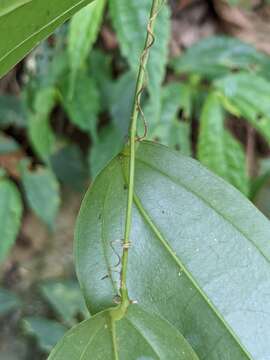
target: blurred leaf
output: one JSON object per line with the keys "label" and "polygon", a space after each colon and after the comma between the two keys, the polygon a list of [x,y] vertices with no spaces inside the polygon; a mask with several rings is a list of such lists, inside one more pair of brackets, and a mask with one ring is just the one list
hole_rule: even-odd
{"label": "blurred leaf", "polygon": [[0,155],[3,154],[5,154],[17,151],[20,149],[19,145],[13,138],[0,133]]}
{"label": "blurred leaf", "polygon": [[96,176],[105,166],[111,159],[119,153],[123,146],[123,139],[121,135],[117,129],[113,125],[109,125],[101,130],[99,136],[98,141],[91,147],[89,155],[90,171],[92,179],[96,177]]}
{"label": "blurred leaf", "polygon": [[129,122],[131,114],[131,111],[133,103],[133,95],[134,97],[136,79],[135,74],[130,71],[125,73],[118,78],[116,82],[114,82],[111,88],[110,109],[110,113],[114,123],[121,133],[123,137],[127,135],[129,126]]}
{"label": "blurred leaf", "polygon": [[77,323],[77,319],[78,315],[85,319],[89,317],[89,313],[85,305],[83,297],[79,286],[76,281],[51,281],[44,283],[40,286],[42,294],[44,297],[50,304],[54,310],[60,317],[63,322],[68,325],[72,326]]}
{"label": "blurred leaf", "polygon": [[268,175],[268,179],[263,179],[265,180],[264,182],[260,184],[261,186],[255,190],[257,190],[257,191],[253,199],[254,203],[259,210],[270,220],[270,183],[269,179],[270,177]]}
{"label": "blurred leaf", "polygon": [[242,147],[238,141],[234,139],[230,133],[224,128],[224,113],[217,94],[211,93],[208,97],[203,107],[200,122],[200,128],[198,146],[198,159],[211,170],[228,181],[246,195],[249,195],[249,181],[247,173],[245,155]]}
{"label": "blurred leaf", "polygon": [[30,336],[36,339],[41,350],[47,353],[49,353],[56,344],[64,335],[68,329],[61,324],[55,321],[40,317],[25,317],[22,321],[22,326],[25,333]]}
{"label": "blurred leaf", "polygon": [[35,46],[43,39],[49,35],[61,24],[82,7],[90,3],[90,0],[37,0],[33,1],[29,0],[1,0],[0,9],[0,31],[1,35],[0,56],[0,78],[20,60]]}
{"label": "blurred leaf", "polygon": [[49,158],[53,151],[55,144],[55,136],[51,128],[50,123],[50,114],[57,101],[57,91],[53,88],[44,88],[37,93],[34,103],[34,108],[29,120],[29,126],[28,130],[30,139],[34,149],[41,159],[48,163]]}
{"label": "blurred leaf", "polygon": [[64,359],[73,360],[83,359],[104,360],[128,359],[145,360],[155,359],[178,360],[198,360],[198,358],[185,338],[171,325],[166,321],[157,315],[146,311],[137,305],[131,305],[123,318],[117,321],[113,318],[116,311],[105,311],[71,329],[63,339],[59,343],[50,355],[48,360],[60,360]]}
{"label": "blurred leaf", "polygon": [[21,99],[18,97],[11,95],[1,95],[0,98],[0,126],[1,128],[5,128],[12,125],[14,126],[21,127],[25,127],[26,123],[26,110],[24,105]]}
{"label": "blurred leaf", "polygon": [[87,166],[79,147],[74,144],[67,144],[56,151],[52,156],[50,160],[52,168],[54,172],[57,177],[62,183],[67,185],[73,188],[78,191],[82,191],[85,188],[88,176]]}
{"label": "blurred leaf", "polygon": [[215,86],[222,91],[229,101],[236,107],[239,112],[246,120],[250,122],[253,127],[258,130],[265,139],[270,143],[270,100],[269,102],[270,94],[270,82],[253,74],[240,73],[242,74],[235,74],[227,76],[215,82]]}
{"label": "blurred leaf", "polygon": [[270,66],[270,58],[264,54],[259,52],[252,46],[244,43],[237,39],[223,36],[215,36],[200,41],[191,47],[182,55],[172,61],[172,66],[177,73],[195,73],[210,79],[223,76],[231,72],[238,70],[246,70],[259,73],[269,74]]}
{"label": "blurred leaf", "polygon": [[[145,32],[147,27],[147,23],[150,12],[151,4],[151,0],[110,0],[110,12],[112,20],[119,42],[122,53],[127,59],[132,70],[136,72],[138,68],[139,59],[145,42]],[[168,45],[170,33],[170,16],[168,6],[164,3],[157,19],[155,29],[155,42],[151,50],[147,69],[149,76],[149,92],[153,98],[157,97],[159,93],[161,84],[164,78],[168,52]]]}
{"label": "blurred leaf", "polygon": [[0,168],[0,179],[6,176],[6,174],[7,174],[5,169],[1,167]]}
{"label": "blurred leaf", "polygon": [[69,82],[67,76],[64,82],[60,86],[63,97],[61,98],[63,106],[67,112],[69,118],[72,123],[85,132],[90,133],[94,141],[96,140],[97,136],[97,120],[98,114],[100,110],[100,100],[99,95],[95,81],[84,71],[80,71],[77,75],[72,98],[70,98],[69,88]]}
{"label": "blurred leaf", "polygon": [[[52,88],[56,86],[59,82],[66,74],[69,69],[68,58],[66,49],[57,49],[56,46],[52,47],[48,42],[42,42],[33,53],[29,55],[29,59],[27,63],[28,67],[26,69],[29,77],[29,81],[28,81],[23,89],[25,91],[29,93],[27,95],[30,99],[29,104],[31,107],[34,98],[37,92],[44,88]],[[58,38],[54,35],[54,42]]]}
{"label": "blurred leaf", "polygon": [[[148,127],[148,134],[147,139],[153,140],[170,147],[181,151],[181,153],[190,156],[191,154],[190,131],[190,127],[188,123],[181,122],[176,119],[181,108],[184,117],[187,118],[191,115],[192,99],[192,92],[189,85],[178,83],[170,83],[162,88],[161,95],[159,102],[159,112],[155,112],[157,107],[156,100],[154,101],[150,98],[145,110],[145,116]],[[139,124],[141,133],[143,132],[142,125],[142,120]]]}
{"label": "blurred leaf", "polygon": [[18,234],[20,228],[23,206],[20,194],[17,189],[15,185],[10,181],[6,179],[0,179],[0,263],[4,260],[11,248],[15,241]]}
{"label": "blurred leaf", "polygon": [[181,121],[182,122],[176,121],[174,121],[171,128],[170,135],[170,140],[169,145],[170,147],[180,151],[181,154],[187,156],[192,156],[191,141],[191,134],[190,123]]}
{"label": "blurred leaf", "polygon": [[59,185],[56,179],[54,174],[48,168],[40,167],[34,171],[30,171],[26,163],[22,162],[20,167],[22,178],[22,182],[27,201],[30,207],[39,218],[51,228],[53,228],[54,222],[58,212],[60,203]]}
{"label": "blurred leaf", "polygon": [[114,85],[112,79],[112,58],[110,54],[103,52],[99,49],[94,49],[89,57],[89,61],[90,75],[95,81],[97,85],[100,95],[101,100],[102,98],[102,109],[104,110],[109,108],[110,100],[112,96],[112,86]]}
{"label": "blurred leaf", "polygon": [[1,316],[5,315],[11,311],[17,309],[19,306],[20,308],[21,303],[17,295],[12,292],[2,288],[0,288],[0,316]]}
{"label": "blurred leaf", "polygon": [[[260,162],[259,175],[254,179],[253,180],[251,186],[252,184],[251,191],[251,199],[255,199],[258,194],[269,181],[270,179],[270,159],[268,158],[264,159],[263,158]],[[270,210],[269,213],[270,215]]]}
{"label": "blurred leaf", "polygon": [[96,0],[78,12],[72,19],[70,24],[68,42],[68,48],[69,58],[71,70],[71,84],[74,85],[78,71],[84,62],[85,62],[90,50],[95,42],[102,22],[103,14],[105,8],[106,0]]}

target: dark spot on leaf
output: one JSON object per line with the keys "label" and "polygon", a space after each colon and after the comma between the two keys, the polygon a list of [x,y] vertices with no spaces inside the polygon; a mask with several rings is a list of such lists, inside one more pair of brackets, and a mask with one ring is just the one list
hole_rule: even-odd
{"label": "dark spot on leaf", "polygon": [[126,189],[127,191],[127,185],[125,183],[123,187],[125,191]]}
{"label": "dark spot on leaf", "polygon": [[178,144],[175,145],[175,150],[180,151],[180,145]]}
{"label": "dark spot on leaf", "polygon": [[100,215],[99,213],[98,219],[100,220],[102,217],[101,213]]}

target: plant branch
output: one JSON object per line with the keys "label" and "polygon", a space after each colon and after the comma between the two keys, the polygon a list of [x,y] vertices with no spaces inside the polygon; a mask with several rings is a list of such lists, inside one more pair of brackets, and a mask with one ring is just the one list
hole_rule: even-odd
{"label": "plant branch", "polygon": [[131,118],[129,137],[129,167],[128,190],[128,195],[126,215],[125,230],[123,244],[122,265],[121,269],[120,284],[121,306],[124,311],[125,311],[130,302],[128,297],[127,280],[128,251],[131,243],[130,239],[132,216],[132,208],[134,192],[135,161],[136,141],[138,140],[137,135],[137,122],[139,113],[142,113],[140,105],[141,95],[145,86],[146,68],[149,56],[149,51],[154,42],[154,36],[153,32],[155,21],[159,11],[161,4],[160,5],[161,0],[153,0],[149,19],[147,27],[147,33],[144,48],[140,58],[140,64],[137,78],[133,108]]}

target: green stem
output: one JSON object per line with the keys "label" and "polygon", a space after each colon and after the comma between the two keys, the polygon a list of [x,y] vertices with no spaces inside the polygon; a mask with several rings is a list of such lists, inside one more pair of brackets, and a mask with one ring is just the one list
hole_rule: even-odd
{"label": "green stem", "polygon": [[137,122],[140,111],[140,100],[142,91],[144,87],[146,67],[149,56],[149,51],[154,39],[153,34],[154,25],[156,17],[157,16],[160,4],[160,0],[153,0],[147,29],[147,33],[143,52],[142,52],[138,75],[136,84],[135,95],[131,119],[129,135],[129,164],[128,195],[126,215],[125,229],[123,245],[123,249],[121,273],[120,281],[121,309],[125,311],[130,302],[128,297],[127,280],[128,252],[130,243],[130,239],[132,216],[132,209],[134,190],[135,162],[135,154],[137,126]]}

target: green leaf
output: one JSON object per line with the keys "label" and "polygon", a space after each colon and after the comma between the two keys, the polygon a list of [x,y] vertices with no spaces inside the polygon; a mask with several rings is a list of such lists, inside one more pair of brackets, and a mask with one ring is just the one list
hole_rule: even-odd
{"label": "green leaf", "polygon": [[84,302],[81,291],[79,287],[77,282],[73,281],[62,281],[49,281],[44,283],[40,286],[41,292],[44,297],[51,305],[54,310],[67,325],[72,326],[76,324],[78,315],[85,319],[89,317],[89,314]]}
{"label": "green leaf", "polygon": [[225,179],[241,191],[247,196],[249,193],[249,181],[247,173],[245,154],[241,145],[224,127],[224,114],[218,95],[214,93],[211,93],[206,100],[202,110],[200,122],[200,128],[197,154],[199,159],[204,165],[217,174]]}
{"label": "green leaf", "polygon": [[29,170],[27,164],[22,163],[20,167],[21,168],[22,182],[24,190],[26,195],[27,201],[30,207],[41,220],[45,223],[51,228],[53,228],[54,222],[58,212],[60,203],[59,185],[52,171],[47,168],[41,167],[37,168],[34,172]]}
{"label": "green leaf", "polygon": [[154,314],[147,312],[137,305],[131,305],[125,317],[119,321],[115,321],[113,317],[113,311],[109,311],[103,312],[86,321],[69,331],[52,352],[48,360],[62,360],[67,359],[71,360],[98,359],[102,360],[127,359],[131,360],[144,359],[150,359],[157,360],[161,359],[172,360],[198,360],[198,358],[184,338],[167,322]]}
{"label": "green leaf", "polygon": [[[112,87],[114,85],[117,83],[117,80],[112,80],[112,57],[109,53],[102,51],[99,49],[93,49],[89,58],[89,63],[90,75],[95,81],[97,85],[100,95],[101,100],[102,99],[102,111],[109,109],[110,100],[113,94]],[[134,78],[132,82],[135,82]],[[135,84],[134,87],[135,90]],[[127,100],[130,101],[130,99]],[[122,95],[123,97],[123,92]]]}
{"label": "green leaf", "polygon": [[97,37],[101,24],[105,7],[106,0],[96,0],[77,13],[72,19],[70,24],[68,40],[68,49],[72,81],[71,79],[72,84],[76,79],[77,73],[82,65],[84,64],[89,53]]}
{"label": "green leaf", "polygon": [[58,149],[51,157],[50,161],[53,171],[57,177],[62,183],[71,187],[77,191],[81,191],[85,189],[88,177],[87,164],[79,147],[74,144],[66,144]]}
{"label": "green leaf", "polygon": [[[270,357],[270,339],[267,295],[270,290],[269,276],[270,242],[270,223],[240,192],[207,170],[196,161],[160,145],[147,142],[143,142],[137,145],[134,206],[127,278],[130,298],[146,308],[156,312],[176,326],[190,343],[200,358],[210,360],[265,358]],[[129,159],[125,152],[114,159],[97,178],[86,195],[79,214],[75,234],[76,266],[79,279],[89,309],[92,314],[115,305],[112,298],[118,293],[119,275],[113,271],[117,260],[115,253],[122,254],[121,240],[123,237],[127,199],[126,181]],[[258,333],[263,334],[258,342]]]}
{"label": "green leaf", "polygon": [[[132,70],[136,72],[138,69],[138,60],[144,45],[145,37],[145,32],[150,11],[151,4],[151,0],[110,0],[110,12],[112,20],[123,56],[127,58],[129,64]],[[169,9],[166,3],[162,8],[156,21],[155,32],[155,43],[151,49],[151,52],[147,68],[149,76],[149,89],[150,93],[153,98],[157,97],[160,90],[160,86],[163,80],[165,73],[165,66],[167,61],[168,51],[168,45],[170,33]]]}
{"label": "green leaf", "polygon": [[182,55],[172,61],[172,66],[177,73],[194,73],[210,79],[223,76],[231,72],[238,70],[246,70],[265,74],[269,73],[270,63],[269,57],[262,53],[258,52],[255,48],[250,45],[246,44],[235,38],[231,38],[223,36],[213,36],[200,41],[191,47]]}
{"label": "green leaf", "polygon": [[0,124],[1,128],[4,128],[10,126],[25,127],[26,123],[26,110],[24,105],[21,99],[17,97],[10,95],[3,95],[1,96],[0,97]]}
{"label": "green leaf", "polygon": [[57,91],[53,88],[52,87],[42,89],[38,92],[34,101],[34,107],[33,114],[30,115],[28,131],[29,137],[34,149],[41,159],[48,162],[50,156],[53,152],[55,145],[55,136],[50,125],[50,114],[57,101]]}
{"label": "green leaf", "polygon": [[263,158],[260,162],[259,172],[258,176],[254,179],[253,178],[251,189],[251,198],[252,200],[256,200],[257,195],[265,186],[267,182],[268,184],[270,177],[270,159],[268,158],[264,159]]}
{"label": "green leaf", "polygon": [[266,140],[270,143],[270,104],[269,100],[270,88],[270,82],[258,76],[251,74],[242,73],[228,76],[215,82],[215,86],[222,91],[229,101],[237,108],[239,112],[246,120],[250,122],[253,127],[259,131]]}
{"label": "green leaf", "polygon": [[[162,88],[160,100],[159,99],[160,104],[156,105],[156,101],[150,98],[145,111],[145,117],[148,124],[147,139],[156,141],[162,144],[181,151],[182,154],[191,155],[190,132],[190,125],[181,121],[180,123],[177,119],[178,114],[182,109],[183,117],[188,119],[191,114],[192,100],[192,92],[190,86],[178,83],[171,83]],[[143,122],[141,121],[139,125],[142,127]],[[144,129],[139,129],[142,134]],[[155,110],[158,108],[159,112]]]}
{"label": "green leaf", "polygon": [[123,137],[127,135],[128,131],[129,124],[127,119],[130,119],[133,102],[133,97],[135,90],[136,79],[135,74],[131,71],[125,73],[114,82],[111,87],[111,95],[109,99],[109,108],[110,112],[113,122],[118,129],[121,133]]}
{"label": "green leaf", "polygon": [[21,303],[19,299],[14,293],[2,288],[0,288],[0,316],[6,315],[8,313],[20,307]]}
{"label": "green leaf", "polygon": [[2,262],[6,257],[15,241],[19,231],[21,223],[22,212],[23,208],[21,197],[15,185],[11,181],[3,179],[0,179],[0,262]]}
{"label": "green leaf", "polygon": [[95,81],[84,71],[82,69],[77,75],[72,98],[70,98],[69,86],[67,77],[60,86],[63,97],[61,98],[63,106],[69,116],[70,121],[84,131],[90,133],[94,140],[95,141],[97,137],[97,117],[100,110],[100,100],[99,95]]}
{"label": "green leaf", "polygon": [[90,3],[90,0],[50,0],[46,1],[42,0],[2,0],[0,6],[0,31],[1,35],[0,56],[0,78],[29,52],[41,40],[49,35],[61,24],[76,12],[84,6]]}
{"label": "green leaf", "polygon": [[0,132],[0,155],[3,154],[5,154],[13,152],[18,151],[20,148],[17,142],[11,137],[5,135]]}
{"label": "green leaf", "polygon": [[64,335],[68,330],[66,327],[55,321],[40,317],[25,317],[22,322],[22,326],[25,333],[30,336],[36,339],[41,350],[45,351],[45,352],[49,353],[56,344]]}
{"label": "green leaf", "polygon": [[96,176],[114,156],[116,156],[123,147],[123,139],[121,135],[117,129],[113,125],[109,125],[101,130],[98,140],[90,149],[89,157],[90,171],[92,178],[96,177]]}

